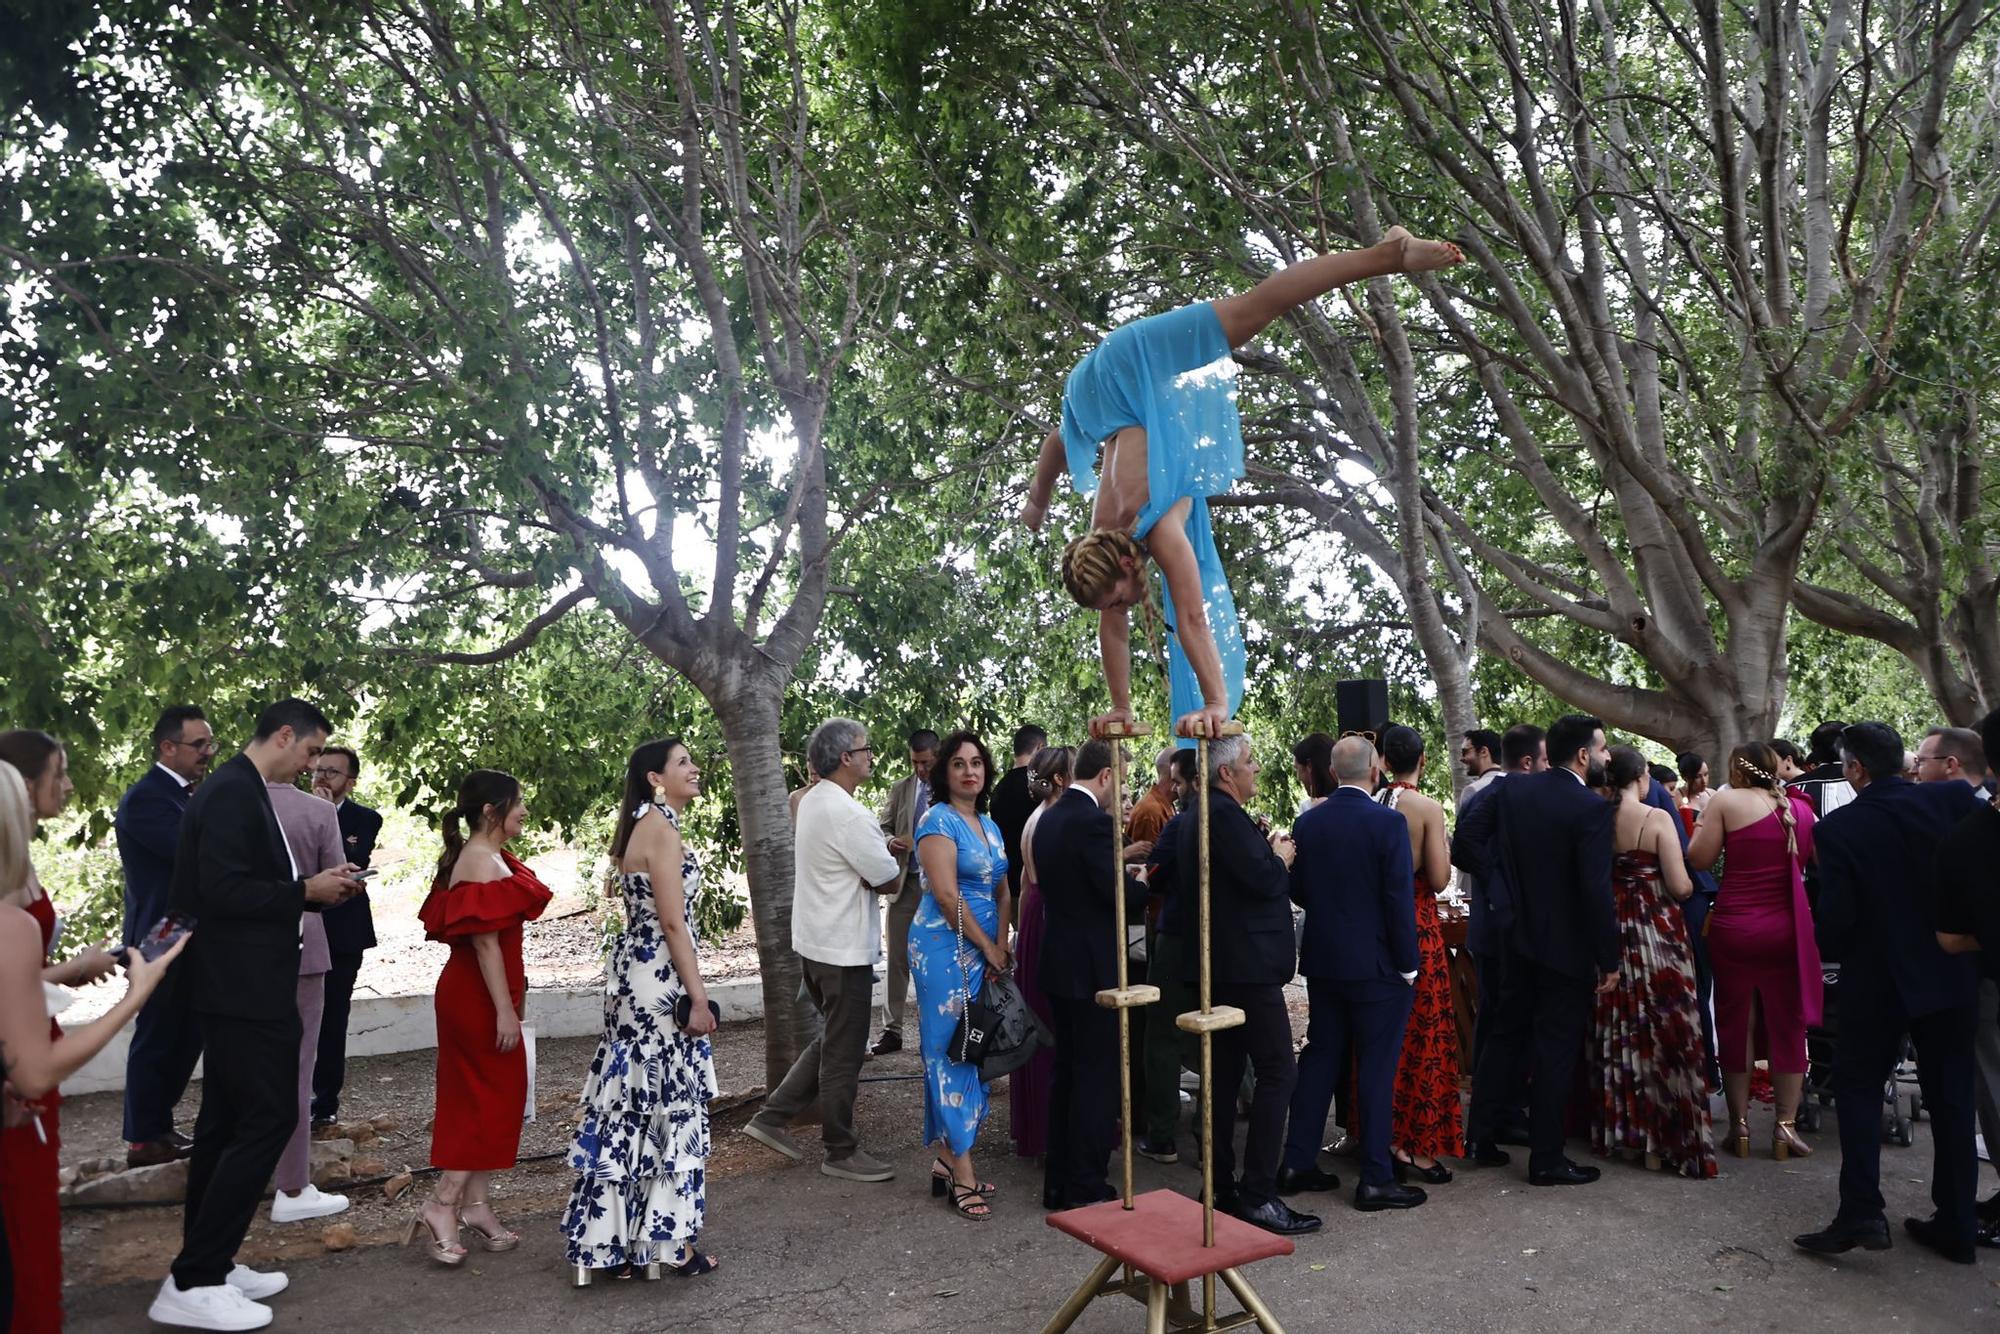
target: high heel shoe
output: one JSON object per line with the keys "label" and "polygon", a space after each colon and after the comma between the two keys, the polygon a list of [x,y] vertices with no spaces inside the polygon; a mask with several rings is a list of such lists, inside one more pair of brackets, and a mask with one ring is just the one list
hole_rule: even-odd
{"label": "high heel shoe", "polygon": [[1747,1159],[1751,1152],[1747,1117],[1736,1120],[1730,1140],[1730,1146],[1736,1157]]}
{"label": "high heel shoe", "polygon": [[1798,1134],[1794,1120],[1778,1120],[1774,1126],[1772,1153],[1775,1160],[1784,1161],[1793,1156],[1803,1158],[1811,1156],[1815,1150]]}
{"label": "high heel shoe", "polygon": [[433,1262],[446,1267],[457,1267],[463,1264],[469,1252],[456,1241],[444,1239],[430,1223],[420,1207],[416,1214],[411,1217],[402,1237],[401,1245],[406,1247],[415,1241],[419,1227],[423,1228],[428,1237],[427,1253]]}
{"label": "high heel shoe", "polygon": [[[944,1198],[953,1180],[950,1167],[940,1158],[935,1160],[931,1176],[931,1193],[933,1198]],[[982,1196],[991,1197],[998,1189],[993,1182],[980,1182],[973,1188]]]}
{"label": "high heel shoe", "polygon": [[478,1240],[477,1244],[485,1251],[495,1253],[510,1251],[520,1244],[521,1236],[503,1228],[498,1233],[490,1232],[464,1218],[464,1208],[483,1205],[486,1200],[466,1202],[461,1206],[457,1216],[461,1229],[472,1233]]}

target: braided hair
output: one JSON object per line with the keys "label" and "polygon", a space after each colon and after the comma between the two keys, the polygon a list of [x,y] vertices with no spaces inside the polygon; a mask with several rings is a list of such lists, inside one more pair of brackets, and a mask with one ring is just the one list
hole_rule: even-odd
{"label": "braided hair", "polygon": [[1750,742],[1735,747],[1730,756],[1729,783],[1732,787],[1769,791],[1777,798],[1777,812],[1786,833],[1788,855],[1795,861],[1798,855],[1796,817],[1789,794],[1776,776],[1777,755],[1768,744],[1763,742]]}
{"label": "braided hair", "polygon": [[1146,549],[1130,533],[1117,529],[1095,528],[1072,539],[1065,547],[1061,558],[1060,573],[1065,587],[1078,605],[1095,608],[1127,576],[1122,561],[1129,557],[1141,566],[1147,558]]}

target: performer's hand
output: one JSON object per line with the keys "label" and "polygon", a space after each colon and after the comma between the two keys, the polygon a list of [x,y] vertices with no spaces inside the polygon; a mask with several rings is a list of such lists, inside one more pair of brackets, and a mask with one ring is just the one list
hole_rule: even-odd
{"label": "performer's hand", "polygon": [[1088,724],[1089,734],[1094,738],[1105,739],[1108,731],[1113,725],[1122,724],[1129,726],[1136,721],[1130,707],[1114,708],[1105,713],[1092,718]]}
{"label": "performer's hand", "polygon": [[1227,710],[1219,706],[1206,706],[1202,709],[1186,714],[1175,722],[1175,734],[1181,737],[1194,738],[1206,737],[1212,740],[1218,738],[1224,725],[1230,720]]}
{"label": "performer's hand", "polygon": [[1038,533],[1045,519],[1047,508],[1046,503],[1039,503],[1031,497],[1024,504],[1019,516],[1022,523],[1033,533]]}
{"label": "performer's hand", "polygon": [[521,1045],[522,1035],[522,1026],[520,1020],[510,1011],[497,1015],[496,1026],[496,1050],[503,1053],[513,1051]]}
{"label": "performer's hand", "polygon": [[1618,972],[1614,971],[1609,973],[1602,974],[1595,989],[1596,993],[1600,995],[1608,993],[1616,987],[1619,976]]}

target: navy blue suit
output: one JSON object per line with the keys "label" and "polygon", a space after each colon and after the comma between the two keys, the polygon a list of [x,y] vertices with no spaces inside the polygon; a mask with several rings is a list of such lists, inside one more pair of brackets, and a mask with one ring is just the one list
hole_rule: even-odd
{"label": "navy blue suit", "polygon": [[[1713,907],[1718,885],[1710,871],[1688,869],[1693,889],[1688,899],[1679,904],[1694,958],[1697,986],[1697,1002],[1702,1024],[1707,1067],[1712,1087],[1719,1082],[1719,1067],[1711,1002],[1713,979],[1705,933],[1707,916]],[[1674,797],[1658,779],[1651,779],[1645,803],[1667,814],[1672,820],[1684,859],[1691,840]]]}
{"label": "navy blue suit", "polygon": [[[133,1145],[164,1140],[173,1129],[173,1112],[202,1053],[198,1020],[176,997],[182,968],[174,968],[168,974],[136,1017],[128,1050],[124,1105],[124,1138]],[[122,796],[113,821],[125,884],[125,913],[121,939],[128,946],[138,942],[167,914],[181,826],[192,793],[155,763]]]}
{"label": "navy blue suit", "polygon": [[1113,820],[1088,792],[1072,788],[1040,815],[1032,845],[1045,919],[1036,978],[1050,1002],[1055,1040],[1044,1185],[1047,1204],[1079,1206],[1108,1196],[1108,1160],[1116,1137],[1119,1095],[1119,1051],[1116,1012],[1095,1003],[1096,992],[1117,986],[1117,955],[1132,908],[1143,908],[1144,890],[1114,867]]}
{"label": "navy blue suit", "polygon": [[[1477,1072],[1499,1018],[1499,999],[1504,983],[1514,911],[1512,894],[1503,865],[1493,861],[1495,825],[1493,795],[1497,787],[1519,775],[1505,772],[1471,797],[1459,813],[1451,844],[1452,864],[1462,871],[1468,899],[1467,947],[1474,956],[1478,991],[1471,1067]],[[1527,1113],[1525,1087],[1504,1091],[1489,1088],[1483,1102],[1493,1110],[1488,1135],[1526,1142]]]}
{"label": "navy blue suit", "polygon": [[1414,989],[1402,974],[1415,974],[1420,965],[1414,917],[1413,868],[1406,817],[1376,803],[1361,788],[1343,786],[1295,822],[1296,855],[1290,873],[1291,897],[1305,910],[1300,969],[1307,979],[1310,1002],[1307,1042],[1299,1057],[1297,1086],[1291,1101],[1283,1165],[1297,1173],[1315,1168],[1333,1095],[1355,1056],[1358,1124],[1364,1185],[1390,1185],[1394,1179],[1389,1149],[1394,1082]]}
{"label": "navy blue suit", "polygon": [[[322,913],[331,962],[325,981],[325,997],[313,1074],[312,1115],[315,1119],[333,1119],[338,1115],[339,1095],[343,1086],[351,998],[365,950],[377,945],[367,892]],[[358,867],[367,868],[384,820],[378,812],[347,799],[338,806],[337,814],[345,859]]]}
{"label": "navy blue suit", "polygon": [[1936,942],[1934,851],[1953,827],[1979,806],[1979,795],[1964,782],[1913,784],[1898,776],[1870,782],[1852,802],[1829,813],[1814,829],[1820,884],[1816,923],[1829,955],[1842,961],[1837,996],[1841,1035],[1834,1085],[1842,1150],[1840,1219],[1850,1221],[1883,1218],[1884,1202],[1879,1187],[1881,1090],[1893,1069],[1905,1031],[1915,1042],[1925,1110],[1931,1120],[1935,1154],[1931,1194],[1945,1239],[1973,1245],[1977,1160],[1974,1143],[1973,1039],[1977,1013],[1978,971],[1973,956],[1947,954]]}
{"label": "navy blue suit", "polygon": [[1506,1113],[1503,1103],[1534,1076],[1529,1092],[1530,1172],[1554,1170],[1563,1164],[1564,1123],[1572,1075],[1592,1019],[1595,979],[1619,969],[1618,933],[1612,892],[1613,808],[1565,767],[1497,782],[1490,796],[1492,826],[1484,848],[1470,859],[1503,872],[1513,897],[1514,917],[1507,934],[1508,956],[1493,1028],[1477,1065],[1468,1138],[1490,1143]]}

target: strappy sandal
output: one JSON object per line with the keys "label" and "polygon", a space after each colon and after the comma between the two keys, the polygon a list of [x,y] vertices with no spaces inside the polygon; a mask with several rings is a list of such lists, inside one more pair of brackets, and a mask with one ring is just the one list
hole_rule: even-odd
{"label": "strappy sandal", "polygon": [[690,1245],[688,1249],[689,1259],[680,1265],[669,1264],[664,1267],[677,1276],[683,1278],[699,1277],[716,1271],[721,1267],[714,1259],[700,1252]]}
{"label": "strappy sandal", "polygon": [[490,1232],[466,1219],[464,1215],[464,1208],[487,1204],[485,1200],[462,1203],[457,1216],[461,1229],[472,1233],[483,1250],[494,1253],[510,1251],[520,1245],[521,1236],[503,1227],[497,1234]]}
{"label": "strappy sandal", "polygon": [[[446,1240],[431,1224],[420,1207],[411,1218],[404,1232],[401,1244],[406,1247],[415,1241],[420,1226],[428,1236],[427,1254],[433,1262],[446,1267],[457,1267],[463,1264],[468,1253],[465,1247],[456,1240]],[[445,1204],[433,1196],[429,1202]]]}
{"label": "strappy sandal", "polygon": [[[931,1191],[933,1198],[943,1198],[953,1179],[950,1167],[941,1158],[935,1160],[931,1178]],[[980,1182],[975,1188],[980,1195],[990,1197],[996,1193],[998,1187],[992,1182]]]}
{"label": "strappy sandal", "polygon": [[954,1182],[949,1185],[948,1190],[951,1207],[963,1217],[976,1221],[985,1221],[991,1217],[991,1208],[978,1186],[960,1186]]}

